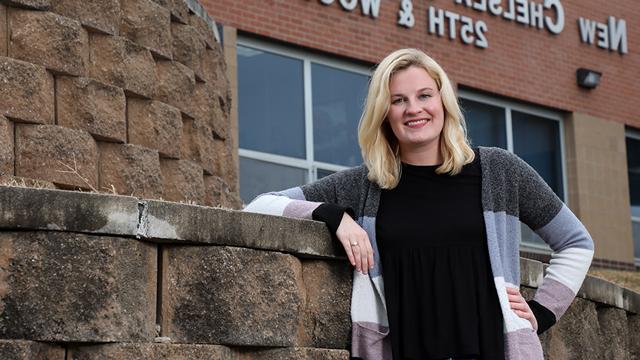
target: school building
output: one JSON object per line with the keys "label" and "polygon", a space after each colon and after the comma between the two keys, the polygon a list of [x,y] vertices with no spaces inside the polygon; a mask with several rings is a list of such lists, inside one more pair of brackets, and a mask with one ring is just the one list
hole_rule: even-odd
{"label": "school building", "polygon": [[[444,67],[457,88],[473,146],[498,146],[513,152],[531,164],[583,222],[594,238],[596,248],[594,265],[631,269],[640,264],[640,106],[640,4],[635,0],[598,1],[586,0],[200,0],[221,31],[234,98],[232,117],[236,121],[241,197],[247,203],[258,193],[298,185],[362,163],[357,143],[357,127],[372,66],[396,48],[413,47],[424,50]],[[551,250],[523,225],[522,254],[544,259]]]}

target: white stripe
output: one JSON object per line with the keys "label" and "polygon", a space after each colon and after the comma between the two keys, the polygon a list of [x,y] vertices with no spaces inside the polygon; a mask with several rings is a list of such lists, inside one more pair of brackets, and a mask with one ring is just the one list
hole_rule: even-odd
{"label": "white stripe", "polygon": [[510,283],[505,283],[505,282],[503,277],[495,277],[494,280],[504,320],[504,333],[513,332],[522,329],[532,329],[532,325],[529,321],[518,316],[510,307],[508,297],[506,290],[507,286],[516,288],[520,288]]}
{"label": "white stripe", "polygon": [[351,318],[353,322],[369,322],[379,324],[388,328],[388,322],[384,299],[376,290],[377,289],[383,293],[383,285],[381,276],[374,277],[373,279],[367,275],[364,275],[354,270],[352,299],[351,304]]}
{"label": "white stripe", "polygon": [[578,248],[566,248],[560,252],[552,254],[550,265],[546,271],[548,277],[555,280],[568,287],[576,295],[584,279],[594,254],[593,250]]}
{"label": "white stripe", "polygon": [[283,212],[287,205],[293,201],[293,200],[283,196],[269,195],[264,195],[257,198],[252,202],[245,207],[243,211],[249,212],[266,214],[273,215],[282,216]]}

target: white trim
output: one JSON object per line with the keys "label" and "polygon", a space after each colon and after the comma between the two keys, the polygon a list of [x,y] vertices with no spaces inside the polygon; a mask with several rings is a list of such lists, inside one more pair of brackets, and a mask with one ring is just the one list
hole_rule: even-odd
{"label": "white trim", "polygon": [[506,130],[505,132],[507,140],[507,150],[510,152],[514,153],[513,134],[512,118],[511,113],[511,108],[507,107],[504,107],[505,115],[505,124]]}
{"label": "white trim", "polygon": [[304,169],[308,169],[308,164],[307,160],[291,157],[262,152],[251,150],[243,149],[239,149],[239,156],[251,159],[274,163],[276,164]]}
{"label": "white trim", "polygon": [[627,127],[626,130],[626,137],[628,137],[635,140],[640,140],[640,129],[638,129]]}
{"label": "white trim", "polygon": [[563,118],[562,113],[544,108],[526,104],[519,103],[515,101],[511,101],[499,98],[493,97],[489,95],[478,93],[464,89],[459,89],[458,92],[459,97],[500,107],[508,107],[514,110],[562,122]]}
{"label": "white trim", "polygon": [[316,161],[315,163],[314,161],[314,166],[318,169],[332,171],[336,172],[348,169],[351,167],[339,165],[329,163],[321,162]]}
{"label": "white trim", "polygon": [[305,132],[306,160],[307,158],[308,178],[311,181],[317,178],[317,175],[313,166],[314,155],[313,118],[313,104],[311,76],[311,62],[307,59],[303,59],[303,82],[304,94]]}

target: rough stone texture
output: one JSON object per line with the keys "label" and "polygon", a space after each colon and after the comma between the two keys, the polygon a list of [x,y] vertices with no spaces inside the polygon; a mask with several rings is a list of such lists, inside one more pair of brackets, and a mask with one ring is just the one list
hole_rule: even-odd
{"label": "rough stone texture", "polygon": [[22,340],[0,340],[0,358],[4,360],[31,360],[35,359],[42,360],[65,360],[65,350],[63,347],[37,342]]}
{"label": "rough stone texture", "polygon": [[8,6],[21,8],[39,10],[47,10],[50,6],[50,0],[1,0]]}
{"label": "rough stone texture", "polygon": [[350,305],[352,286],[352,275],[353,269],[348,262],[340,261],[307,260],[303,262],[303,276],[306,292],[306,303],[301,340],[299,345],[321,348],[340,349],[347,349],[351,335]]}
{"label": "rough stone texture", "polygon": [[8,175],[0,175],[0,186],[7,186],[25,188],[48,189],[57,189],[55,185],[51,182],[38,179],[33,179],[27,178]]}
{"label": "rough stone texture", "polygon": [[8,29],[7,26],[7,9],[5,5],[0,4],[0,56],[7,56]]}
{"label": "rough stone texture", "polygon": [[189,10],[185,0],[153,0],[153,1],[170,10],[172,20],[183,24],[187,24],[189,14]]}
{"label": "rough stone texture", "polygon": [[171,30],[173,41],[173,55],[175,60],[180,62],[194,71],[196,78],[201,81],[205,81],[203,63],[203,59],[206,48],[206,45],[199,33],[193,26],[176,23],[171,23]]}
{"label": "rough stone texture", "polygon": [[629,346],[630,358],[632,360],[640,360],[640,342],[638,337],[640,333],[640,315],[635,315],[627,314],[628,322],[628,334],[627,332]]}
{"label": "rough stone texture", "polygon": [[524,258],[520,258],[520,281],[522,285],[533,287],[539,287],[542,283],[544,275],[544,267],[542,262]]}
{"label": "rough stone texture", "polygon": [[147,98],[152,98],[156,91],[158,80],[153,57],[148,50],[123,37],[95,34],[90,34],[90,71],[91,77],[123,89],[130,94]]}
{"label": "rough stone texture", "polygon": [[11,339],[16,338],[41,341],[74,342],[148,341],[155,337],[155,309],[157,258],[156,247],[133,239],[102,237],[71,233],[51,232],[2,232],[0,236],[0,308],[0,337]]}
{"label": "rough stone texture", "polygon": [[32,125],[16,124],[15,147],[16,151],[15,168],[15,175],[25,177],[50,181],[61,187],[92,189],[97,189],[98,183],[98,176],[97,167],[98,153],[96,143],[88,132],[51,125]]}
{"label": "rough stone texture", "polygon": [[127,104],[128,132],[129,143],[138,144],[149,148],[158,150],[161,156],[171,158],[179,158],[181,149],[180,147],[182,135],[182,117],[180,112],[177,108],[161,102],[134,98],[129,98]]}
{"label": "rough stone texture", "polygon": [[0,102],[0,114],[18,121],[46,124],[54,124],[54,82],[53,77],[44,67],[4,57],[0,57]]}
{"label": "rough stone texture", "polygon": [[275,216],[204,207],[193,206],[161,201],[148,201],[142,216],[139,233],[143,237],[158,241],[180,243],[190,242],[204,244],[228,245],[293,253],[303,257],[307,256],[331,258],[339,257],[344,258],[344,251],[339,244],[332,239],[323,223],[314,221],[291,219]]}
{"label": "rough stone texture", "polygon": [[0,187],[0,214],[0,229],[46,230],[135,236],[137,232],[138,218],[138,200],[135,198],[92,193],[10,187]]}
{"label": "rough stone texture", "polygon": [[200,359],[223,360],[237,360],[233,355],[232,350],[227,347],[218,345],[184,344],[165,344],[143,343],[117,343],[115,344],[102,344],[98,345],[73,347],[69,349],[67,360],[110,360],[133,359],[176,360]]}
{"label": "rough stone texture", "polygon": [[607,308],[598,308],[598,320],[600,328],[600,335],[602,339],[606,339],[603,342],[603,359],[629,359],[629,343],[627,335],[628,331],[627,317],[624,310],[607,307]]}
{"label": "rough stone texture", "polygon": [[56,80],[56,108],[58,125],[87,131],[100,140],[125,142],[127,129],[125,108],[126,104],[125,94],[123,90],[97,81],[89,78],[60,76]]}
{"label": "rough stone texture", "polygon": [[13,123],[5,118],[4,116],[0,115],[0,175],[14,175],[14,127]]}
{"label": "rough stone texture", "polygon": [[50,11],[54,12],[67,17],[80,21],[80,23],[91,31],[109,34],[113,35],[117,35],[120,21],[120,5],[118,0],[84,0],[80,1],[74,0],[56,0],[51,3]]}
{"label": "rough stone texture", "polygon": [[217,42],[213,29],[209,27],[207,21],[200,16],[195,14],[189,14],[188,19],[188,24],[194,27],[199,34],[201,38],[205,43],[208,49],[215,49]]}
{"label": "rough stone texture", "polygon": [[226,140],[214,139],[215,167],[215,173],[221,175],[227,184],[233,184],[238,182],[238,170],[233,158],[232,149],[232,145],[230,140]]}
{"label": "rough stone texture", "polygon": [[115,193],[145,198],[161,198],[163,189],[163,182],[160,167],[158,151],[130,144],[99,143],[100,159],[100,188],[115,189]]}
{"label": "rough stone texture", "polygon": [[191,119],[185,116],[183,119],[183,130],[181,148],[181,158],[193,161],[200,165],[208,175],[219,174],[216,168],[216,163],[219,155],[215,146],[215,142],[212,131],[202,119]]}
{"label": "rough stone texture", "polygon": [[219,43],[216,42],[212,49],[207,49],[204,54],[203,61],[204,74],[206,82],[217,88],[227,88],[229,85],[229,80],[227,76],[227,67],[222,48]]}
{"label": "rough stone texture", "polygon": [[164,186],[163,199],[170,201],[183,202],[195,204],[204,204],[205,190],[202,167],[192,162],[185,160],[161,159],[160,164],[164,181]]}
{"label": "rough stone texture", "polygon": [[214,135],[220,139],[226,139],[228,136],[228,129],[230,125],[229,120],[229,112],[230,110],[227,106],[228,103],[225,97],[221,95],[220,91],[207,83],[200,83],[199,81],[196,85],[193,95],[193,102],[192,104],[194,117],[204,121],[208,128],[212,129]]}
{"label": "rough stone texture", "polygon": [[232,345],[267,346],[293,346],[296,341],[296,332],[304,303],[301,264],[295,257],[278,253],[231,247],[168,247],[166,257],[167,272],[163,282],[163,305],[162,310],[163,336],[168,336],[175,341]]}
{"label": "rough stone texture", "polygon": [[592,302],[576,298],[571,306],[557,324],[547,331],[546,338],[543,342],[543,348],[546,359],[555,359],[598,360],[603,359],[603,348],[607,341],[601,338],[598,316],[596,309],[596,305]]}
{"label": "rough stone texture", "polygon": [[[623,308],[628,311],[636,314],[640,314],[640,293],[634,291],[623,287]],[[639,340],[640,342],[640,337]]]}
{"label": "rough stone texture", "polygon": [[255,360],[349,360],[350,356],[349,352],[345,350],[322,349],[306,348],[286,348],[282,349],[277,349],[261,351],[256,352],[250,359]]}
{"label": "rough stone texture", "polygon": [[217,176],[206,175],[204,176],[205,194],[205,205],[213,207],[218,207],[241,210],[243,206],[242,201],[238,195],[230,190],[230,189],[223,179]]}
{"label": "rough stone texture", "polygon": [[172,58],[172,51],[171,20],[170,11],[150,0],[121,0],[122,17],[120,27],[120,35],[128,38],[134,42],[146,48],[159,57],[170,59]]}
{"label": "rough stone texture", "polygon": [[174,61],[157,61],[158,85],[158,90],[156,98],[161,101],[171,105],[179,109],[185,114],[194,119],[192,100],[195,89],[195,76],[192,70],[184,65]]}
{"label": "rough stone texture", "polygon": [[10,9],[8,13],[8,20],[10,32],[10,37],[8,47],[8,53],[10,57],[45,66],[46,68],[59,73],[81,76],[86,74],[89,55],[88,34],[78,21],[52,13],[26,10]]}

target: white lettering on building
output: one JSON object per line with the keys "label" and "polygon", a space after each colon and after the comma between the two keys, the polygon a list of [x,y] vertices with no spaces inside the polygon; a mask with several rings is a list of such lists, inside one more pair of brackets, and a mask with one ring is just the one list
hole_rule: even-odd
{"label": "white lettering on building", "polygon": [[470,17],[460,15],[454,12],[435,8],[434,6],[430,6],[428,10],[428,33],[435,34],[440,37],[444,36],[446,31],[447,37],[452,40],[456,39],[459,33],[461,41],[465,44],[472,44],[480,48],[488,48],[488,43],[485,34],[487,30],[486,23],[480,20],[474,22]]}
{"label": "white lettering on building", "polygon": [[[564,29],[564,10],[560,0],[544,0],[544,3],[539,3],[527,0],[454,0],[455,3],[468,7],[480,12],[488,12],[492,15],[501,17],[506,20],[513,21],[528,26],[540,29],[545,28],[551,33],[558,34]],[[547,9],[547,14],[544,13]],[[503,8],[503,1],[505,5]]]}
{"label": "white lettering on building", "polygon": [[595,43],[598,47],[614,51],[618,51],[622,54],[628,53],[628,48],[626,28],[626,24],[625,20],[620,19],[610,16],[608,19],[608,23],[602,23],[580,17],[578,21],[581,42],[592,45]]}
{"label": "white lettering on building", "polygon": [[[380,3],[381,0],[338,0],[341,7],[345,10],[350,12],[355,10],[358,6],[359,2],[363,15],[369,16],[376,19],[379,15]],[[327,6],[332,5],[336,0],[320,0],[320,3]]]}

